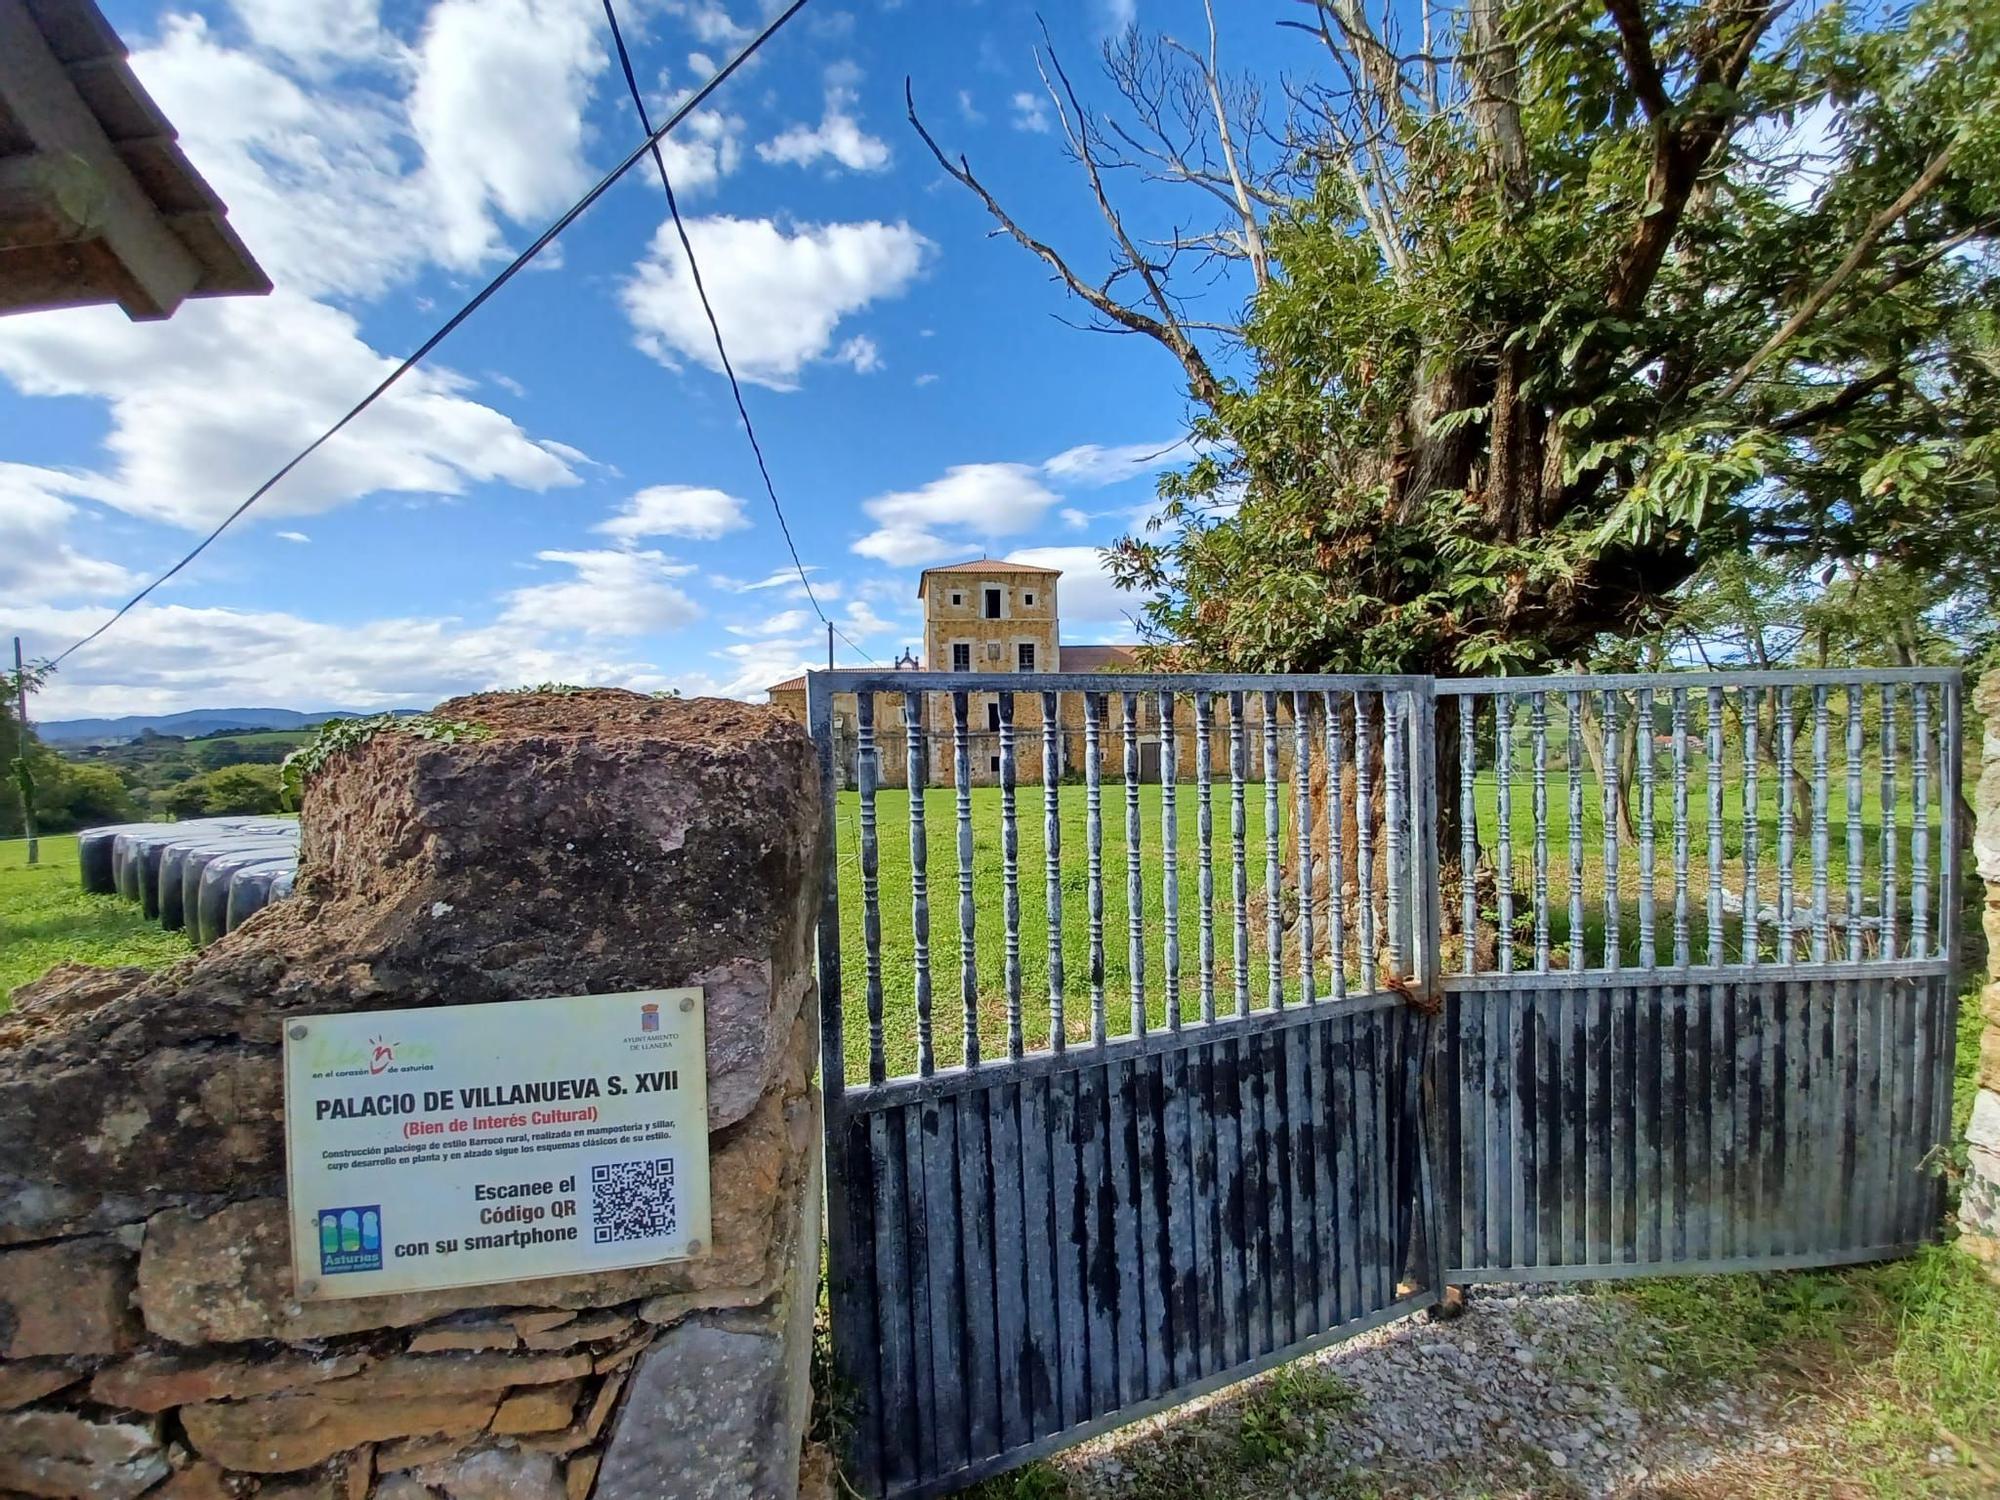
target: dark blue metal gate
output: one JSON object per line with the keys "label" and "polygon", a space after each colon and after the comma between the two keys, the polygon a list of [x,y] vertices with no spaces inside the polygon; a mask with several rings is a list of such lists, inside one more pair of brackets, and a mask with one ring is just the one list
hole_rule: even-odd
{"label": "dark blue metal gate", "polygon": [[[852,1420],[846,1474],[863,1494],[936,1495],[1434,1302],[1447,1282],[1826,1264],[1898,1254],[1934,1233],[1941,1190],[1925,1159],[1946,1133],[1951,1063],[1958,711],[1952,674],[1730,675],[1489,682],[1370,678],[844,672],[812,674],[808,698],[838,862],[825,883],[820,939],[833,1342]],[[1439,870],[1438,706],[1448,699],[1457,746],[1460,872]],[[1845,797],[1831,791],[1832,695],[1840,697]],[[931,920],[932,866],[957,898]]]}

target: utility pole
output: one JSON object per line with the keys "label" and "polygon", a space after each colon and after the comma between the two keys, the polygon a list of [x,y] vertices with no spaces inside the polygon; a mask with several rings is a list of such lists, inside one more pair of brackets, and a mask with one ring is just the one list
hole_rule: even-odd
{"label": "utility pole", "polygon": [[28,747],[28,724],[26,702],[26,681],[21,638],[17,635],[13,640],[17,692],[18,755],[20,764],[17,768],[17,787],[21,798],[23,823],[27,846],[27,864],[32,867],[38,864],[38,840],[27,765]]}
{"label": "utility pole", "polygon": [[830,672],[835,666],[835,631],[832,622],[827,621],[827,667]]}

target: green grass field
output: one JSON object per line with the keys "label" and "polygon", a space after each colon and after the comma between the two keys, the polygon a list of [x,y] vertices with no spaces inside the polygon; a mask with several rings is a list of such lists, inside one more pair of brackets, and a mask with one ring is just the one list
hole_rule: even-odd
{"label": "green grass field", "polygon": [[0,841],[0,1010],[15,987],[39,977],[58,961],[71,960],[104,965],[163,966],[193,950],[184,934],[167,932],[142,916],[137,906],[113,895],[87,894],[80,889],[75,835],[55,835],[40,839],[40,863],[28,867],[25,840]]}
{"label": "green grass field", "polygon": [[[1138,787],[1143,958],[1136,970],[1130,958],[1126,787],[1120,782],[1102,787],[1103,981],[1110,1035],[1131,1029],[1132,975],[1142,973],[1149,1026],[1166,1017],[1165,899],[1161,786]],[[890,1076],[914,1068],[917,1051],[909,793],[885,788],[876,795],[885,1055]],[[934,786],[923,792],[934,1052],[940,1066],[963,1058],[962,956],[955,792]],[[984,1055],[1003,1053],[1008,1041],[1001,791],[981,786],[971,791],[973,954],[980,1042]],[[1022,1023],[1027,1047],[1043,1045],[1049,1034],[1049,926],[1043,788],[1033,784],[1016,789],[1018,945]],[[1057,789],[1066,1036],[1075,1041],[1091,1034],[1086,788],[1067,784]],[[844,997],[850,1076],[864,1076],[867,1034],[858,792],[843,792],[837,810]],[[1176,833],[1180,1004],[1184,1016],[1199,1015],[1200,939],[1198,792],[1184,784],[1176,790]],[[1246,788],[1247,978],[1253,1005],[1261,1005],[1268,988],[1266,792],[1258,782]],[[1216,1004],[1224,1011],[1235,1003],[1230,790],[1226,784],[1211,789]],[[1534,964],[1534,810],[1531,783],[1515,782],[1509,801],[1514,962],[1523,969]],[[1551,962],[1564,967],[1570,938],[1571,824],[1566,780],[1558,775],[1548,787],[1546,871]],[[1607,863],[1601,790],[1587,785],[1579,831],[1586,962],[1603,961]],[[1706,782],[1689,780],[1689,952],[1699,961],[1709,951]],[[1655,797],[1653,882],[1656,962],[1672,961],[1674,912],[1672,789],[1662,785]],[[1501,918],[1496,867],[1501,788],[1489,770],[1474,788],[1481,862],[1495,877],[1476,886],[1482,929],[1496,931]],[[1621,963],[1639,964],[1643,852],[1639,839],[1620,831],[1617,853]],[[1879,793],[1869,788],[1859,806],[1863,913],[1879,910],[1882,833]],[[1742,895],[1744,868],[1741,786],[1731,780],[1722,801],[1722,889],[1733,903]],[[1832,913],[1846,911],[1849,826],[1844,786],[1832,797],[1825,878]],[[1758,807],[1759,908],[1774,907],[1778,896],[1779,804],[1766,785]],[[1296,835],[1289,784],[1279,788],[1280,904],[1288,928],[1295,914]],[[1812,840],[1796,829],[1792,867],[1796,910],[1809,910],[1813,885]],[[1910,921],[1911,830],[1907,797],[1895,840],[1904,932]],[[1931,912],[1937,909],[1943,829],[1934,798],[1928,821]],[[1744,922],[1726,914],[1721,929],[1725,961],[1738,961],[1744,948]],[[1348,983],[1361,980],[1357,913],[1346,912]],[[1757,933],[1764,961],[1778,957],[1776,928],[1767,918]],[[1459,925],[1459,887],[1448,873],[1446,925]],[[1287,993],[1299,993],[1296,952],[1285,958]],[[1316,884],[1324,891],[1326,857],[1323,843],[1315,849]],[[1833,952],[1845,953],[1846,932],[1836,923],[1829,934]],[[1456,969],[1462,952],[1455,938],[1447,940],[1446,965]],[[1439,853],[1450,872],[1461,855],[1456,842]],[[1797,926],[1798,957],[1808,954],[1807,922]],[[1379,837],[1375,855],[1379,880],[1387,862]],[[1387,912],[1378,893],[1378,932]],[[1329,981],[1323,957],[1317,984]]]}

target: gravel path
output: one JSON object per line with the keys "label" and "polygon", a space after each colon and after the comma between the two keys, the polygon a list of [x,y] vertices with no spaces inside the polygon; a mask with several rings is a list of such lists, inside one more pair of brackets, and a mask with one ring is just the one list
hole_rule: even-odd
{"label": "gravel path", "polygon": [[1623,1298],[1526,1286],[1475,1294],[1457,1321],[1404,1320],[1302,1361],[1307,1377],[1271,1375],[1083,1445],[1053,1461],[1076,1500],[1136,1500],[1433,1495],[1681,1496],[1740,1493],[1742,1476],[1788,1450],[1782,1415],[1745,1391],[1679,1389],[1657,1357],[1659,1333]]}

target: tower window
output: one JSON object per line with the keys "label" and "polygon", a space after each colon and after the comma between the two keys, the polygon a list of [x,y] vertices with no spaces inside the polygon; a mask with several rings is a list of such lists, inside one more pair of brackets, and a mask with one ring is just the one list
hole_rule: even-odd
{"label": "tower window", "polygon": [[971,668],[970,644],[965,642],[957,642],[952,644],[952,670],[956,672],[969,672]]}
{"label": "tower window", "polygon": [[1024,672],[1032,672],[1036,670],[1036,652],[1034,642],[1022,642],[1017,645],[1017,670]]}
{"label": "tower window", "polygon": [[950,602],[952,606],[962,606],[963,602],[963,595],[959,592],[953,592],[950,596]]}
{"label": "tower window", "polygon": [[989,587],[984,590],[983,618],[997,619],[1002,617],[1002,590],[997,587]]}

